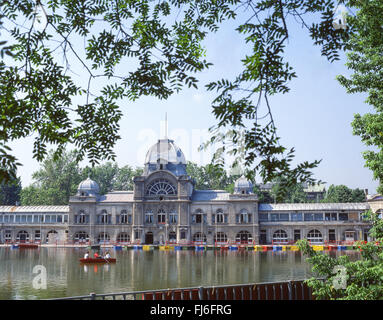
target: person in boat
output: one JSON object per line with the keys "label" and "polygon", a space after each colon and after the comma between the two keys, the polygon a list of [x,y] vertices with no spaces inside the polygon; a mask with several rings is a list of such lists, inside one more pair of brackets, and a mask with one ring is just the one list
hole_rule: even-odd
{"label": "person in boat", "polygon": [[87,251],[84,256],[84,259],[88,259],[89,257],[89,251]]}
{"label": "person in boat", "polygon": [[104,258],[106,259],[110,259],[111,257],[109,252],[108,250],[105,254]]}
{"label": "person in boat", "polygon": [[97,251],[94,253],[94,258],[102,258]]}

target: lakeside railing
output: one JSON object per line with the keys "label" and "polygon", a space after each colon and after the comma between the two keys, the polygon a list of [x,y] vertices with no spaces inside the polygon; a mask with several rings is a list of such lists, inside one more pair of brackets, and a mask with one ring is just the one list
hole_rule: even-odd
{"label": "lakeside railing", "polygon": [[88,295],[48,299],[51,300],[314,300],[315,298],[312,293],[312,289],[302,280],[293,280],[295,281],[272,282],[233,285],[217,286],[206,286],[183,288],[137,291],[102,294],[91,293]]}

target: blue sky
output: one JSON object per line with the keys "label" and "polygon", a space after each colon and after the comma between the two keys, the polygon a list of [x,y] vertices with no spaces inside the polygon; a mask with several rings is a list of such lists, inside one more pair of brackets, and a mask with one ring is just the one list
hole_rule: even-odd
{"label": "blue sky", "polygon": [[[287,94],[275,96],[270,99],[274,118],[283,146],[296,148],[296,162],[322,160],[321,164],[314,171],[316,178],[331,184],[344,184],[352,188],[369,189],[369,193],[374,193],[378,183],[372,179],[372,174],[365,166],[361,152],[367,149],[360,141],[359,137],[352,135],[351,123],[355,113],[371,112],[371,108],[364,103],[364,95],[348,95],[335,79],[337,74],[350,74],[344,65],[346,59],[343,54],[340,61],[330,63],[320,53],[320,48],[314,46],[306,31],[291,23],[289,44],[285,52],[299,77],[290,82],[291,91]],[[224,77],[232,80],[242,67],[240,60],[249,48],[233,29],[233,23],[227,23],[218,33],[210,35],[206,41],[207,59],[215,65],[198,76],[200,80],[199,89],[185,89],[180,94],[174,95],[167,100],[160,100],[150,97],[144,97],[135,102],[124,100],[121,104],[124,116],[121,122],[121,140],[114,146],[119,166],[127,165],[142,166],[146,151],[163,133],[160,128],[167,112],[169,138],[174,139],[184,152],[187,159],[205,165],[210,159],[210,153],[198,153],[197,146],[207,138],[207,129],[217,122],[211,112],[211,104],[214,94],[204,91],[204,85],[209,82]],[[24,165],[18,170],[24,187],[32,182],[31,174],[39,168],[38,162],[32,159],[33,137],[11,143],[14,154]]]}

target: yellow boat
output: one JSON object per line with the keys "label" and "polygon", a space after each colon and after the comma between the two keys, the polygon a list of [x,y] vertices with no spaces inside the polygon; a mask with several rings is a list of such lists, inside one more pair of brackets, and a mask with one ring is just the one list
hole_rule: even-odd
{"label": "yellow boat", "polygon": [[299,251],[299,247],[294,245],[292,245],[291,247],[290,245],[290,250],[293,251]]}
{"label": "yellow boat", "polygon": [[323,251],[324,250],[324,246],[322,245],[313,245],[312,247],[314,251]]}

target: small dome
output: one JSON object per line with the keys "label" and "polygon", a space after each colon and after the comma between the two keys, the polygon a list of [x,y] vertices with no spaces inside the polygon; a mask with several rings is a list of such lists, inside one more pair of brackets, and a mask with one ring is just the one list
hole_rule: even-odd
{"label": "small dome", "polygon": [[254,192],[253,191],[253,185],[243,174],[240,178],[235,181],[234,188],[234,192],[237,193],[246,193],[246,194]]}
{"label": "small dome", "polygon": [[88,178],[80,183],[78,187],[78,191],[79,195],[85,195],[89,196],[96,195],[99,193],[99,185],[94,181],[88,177]]}

